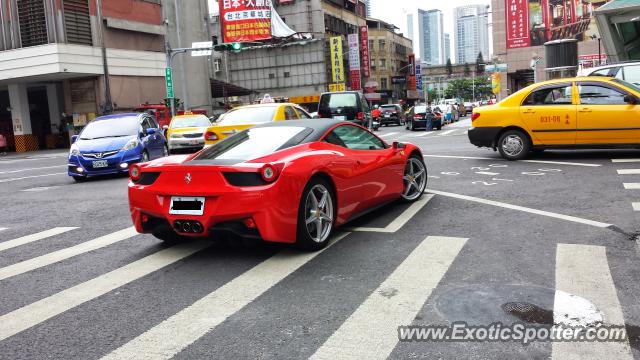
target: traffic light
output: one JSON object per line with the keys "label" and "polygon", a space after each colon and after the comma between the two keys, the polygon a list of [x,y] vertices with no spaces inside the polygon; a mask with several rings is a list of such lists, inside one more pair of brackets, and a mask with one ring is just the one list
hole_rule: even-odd
{"label": "traffic light", "polygon": [[243,49],[243,44],[239,42],[235,42],[231,43],[226,43],[215,45],[214,46],[214,50],[219,52],[224,51],[228,51],[239,52]]}

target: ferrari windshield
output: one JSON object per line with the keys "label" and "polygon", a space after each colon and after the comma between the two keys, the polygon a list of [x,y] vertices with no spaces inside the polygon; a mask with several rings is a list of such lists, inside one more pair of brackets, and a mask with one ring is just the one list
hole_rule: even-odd
{"label": "ferrari windshield", "polygon": [[268,106],[246,107],[232,110],[224,114],[224,116],[219,120],[217,124],[226,126],[231,125],[256,124],[265,123],[273,121],[275,112],[277,108],[277,106]]}
{"label": "ferrari windshield", "polygon": [[312,130],[304,127],[284,126],[276,126],[272,127],[266,127],[252,128],[239,133],[220,142],[206,149],[192,160],[221,160],[237,162],[250,160],[264,156],[281,149],[299,144]]}
{"label": "ferrari windshield", "polygon": [[83,130],[80,135],[80,139],[85,140],[113,137],[120,137],[137,135],[140,130],[140,124],[138,118],[133,116],[129,117],[126,117],[94,121],[88,124]]}
{"label": "ferrari windshield", "polygon": [[207,117],[203,115],[195,115],[197,116],[180,117],[176,117],[171,123],[171,128],[175,129],[179,128],[200,127],[207,127],[211,125],[211,123]]}

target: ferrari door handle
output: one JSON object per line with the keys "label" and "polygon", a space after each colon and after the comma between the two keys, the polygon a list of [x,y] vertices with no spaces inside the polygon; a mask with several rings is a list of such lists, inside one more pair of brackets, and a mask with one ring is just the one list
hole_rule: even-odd
{"label": "ferrari door handle", "polygon": [[577,111],[581,112],[589,112],[593,111],[589,108],[583,108]]}
{"label": "ferrari door handle", "polygon": [[535,111],[530,109],[527,109],[522,112],[525,114],[531,114],[535,113]]}

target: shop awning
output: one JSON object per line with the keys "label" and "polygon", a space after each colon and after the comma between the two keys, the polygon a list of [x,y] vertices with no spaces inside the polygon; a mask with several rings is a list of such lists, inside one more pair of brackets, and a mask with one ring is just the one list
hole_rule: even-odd
{"label": "shop awning", "polygon": [[227,83],[216,79],[210,79],[211,85],[212,98],[220,98],[234,96],[244,96],[252,94],[257,93],[257,92],[232,84]]}

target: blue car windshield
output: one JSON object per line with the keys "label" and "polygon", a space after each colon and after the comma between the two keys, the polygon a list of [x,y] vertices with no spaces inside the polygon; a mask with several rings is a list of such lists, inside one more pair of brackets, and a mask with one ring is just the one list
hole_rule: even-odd
{"label": "blue car windshield", "polygon": [[124,117],[114,119],[93,121],[84,128],[80,135],[80,139],[85,140],[114,137],[120,137],[133,136],[138,134],[140,130],[140,124],[137,117]]}

